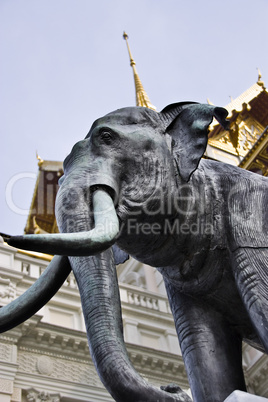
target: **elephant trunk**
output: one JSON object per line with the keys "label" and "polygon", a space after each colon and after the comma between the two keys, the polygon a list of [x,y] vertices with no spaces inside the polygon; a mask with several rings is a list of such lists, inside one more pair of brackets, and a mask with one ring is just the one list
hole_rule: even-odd
{"label": "elephant trunk", "polygon": [[96,190],[93,194],[93,209],[95,226],[92,230],[78,233],[63,233],[35,235],[12,236],[8,242],[11,246],[29,250],[42,252],[50,254],[54,254],[70,256],[94,255],[107,249],[115,242],[119,229],[119,223],[114,206],[113,201],[109,194],[102,190]]}
{"label": "elephant trunk", "polygon": [[120,298],[115,265],[113,259],[112,249],[110,249],[97,256],[83,257],[69,257],[72,267],[80,292],[90,351],[92,358],[103,384],[117,402],[140,402],[144,401],[148,402],[163,401],[169,402],[180,401],[192,401],[185,393],[172,394],[149,385],[136,371],[132,365],[128,357],[123,337],[123,329],[121,315]]}

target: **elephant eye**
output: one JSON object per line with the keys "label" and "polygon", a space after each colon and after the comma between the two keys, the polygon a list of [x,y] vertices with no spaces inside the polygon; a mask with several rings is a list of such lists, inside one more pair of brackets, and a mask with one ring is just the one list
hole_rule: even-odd
{"label": "elephant eye", "polygon": [[112,142],[113,136],[112,134],[109,130],[105,129],[106,130],[102,130],[100,134],[101,139],[107,144],[109,144]]}

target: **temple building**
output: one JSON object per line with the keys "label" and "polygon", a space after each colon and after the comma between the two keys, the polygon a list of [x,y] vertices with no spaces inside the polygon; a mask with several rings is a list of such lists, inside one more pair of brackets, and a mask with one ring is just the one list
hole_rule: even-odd
{"label": "temple building", "polygon": [[268,132],[268,94],[259,72],[257,81],[247,90],[238,97],[225,106],[228,112],[228,119],[231,123],[228,131],[224,130],[215,120],[210,129],[208,144],[205,157],[236,165],[240,167],[264,176],[268,176]]}
{"label": "temple building", "polygon": [[[96,372],[89,353],[79,293],[72,273],[55,296],[38,313],[21,325],[0,335],[0,402],[104,402],[113,400],[103,386]],[[125,341],[130,358],[137,371],[151,383],[157,386],[164,385],[174,382],[191,395],[177,337],[162,278],[158,271],[132,259],[117,267],[120,290]],[[238,166],[264,176],[268,176],[268,93],[259,73],[257,82],[237,98],[231,101],[226,107],[230,124],[229,131],[225,130],[214,120],[211,126],[207,148],[204,157]],[[26,291],[42,273],[51,260],[52,256],[40,253],[23,251],[9,246],[5,241],[9,235],[2,234],[0,238],[0,305],[4,306]],[[38,155],[38,175],[24,233],[54,233],[58,231],[54,210],[55,199],[58,188],[58,180],[63,173],[62,162],[42,160]],[[243,345],[243,365],[248,389],[250,393],[268,398],[268,357],[247,345]],[[137,105],[154,109],[142,85],[127,41],[128,36],[124,33],[133,72]]]}

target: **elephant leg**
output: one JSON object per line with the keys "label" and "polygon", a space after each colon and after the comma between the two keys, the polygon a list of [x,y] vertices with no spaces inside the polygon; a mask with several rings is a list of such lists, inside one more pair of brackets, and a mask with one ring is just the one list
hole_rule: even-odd
{"label": "elephant leg", "polygon": [[264,350],[268,353],[268,286],[267,282],[268,266],[268,248],[239,248],[231,254],[232,266],[234,275],[239,292],[250,318],[252,323],[261,342]]}
{"label": "elephant leg", "polygon": [[235,390],[246,390],[242,367],[242,343],[241,339],[233,329],[228,325],[223,316],[197,298],[196,299],[182,294],[171,284],[166,281],[166,287],[182,352],[194,401],[197,402],[221,402]]}

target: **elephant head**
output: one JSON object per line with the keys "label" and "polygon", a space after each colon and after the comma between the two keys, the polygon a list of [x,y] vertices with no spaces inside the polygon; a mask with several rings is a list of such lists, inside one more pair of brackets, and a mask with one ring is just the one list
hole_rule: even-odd
{"label": "elephant head", "polygon": [[[68,257],[55,256],[48,268],[48,279],[41,277],[37,282],[37,291],[30,290],[20,297],[23,299],[1,309],[0,314],[2,318],[1,331],[6,330],[22,322],[35,312],[57,291],[72,268],[79,288],[91,354],[103,383],[116,401],[186,401],[190,398],[176,387],[176,393],[168,392],[169,388],[160,390],[147,384],[133,368],[127,356],[124,344],[119,295],[115,265],[126,260],[126,254],[130,254],[143,261],[153,261],[157,258],[156,266],[162,263],[163,257],[171,264],[166,254],[169,250],[168,239],[158,234],[148,236],[129,230],[132,220],[151,226],[157,217],[160,227],[163,219],[176,215],[176,210],[174,201],[179,184],[187,182],[197,167],[206,147],[208,127],[214,116],[225,127],[227,113],[224,109],[208,105],[202,105],[190,102],[169,105],[160,113],[141,107],[119,109],[95,121],[85,139],[77,143],[64,161],[64,175],[61,179],[56,201],[56,218],[61,233],[48,235],[28,235],[11,237],[9,244],[16,247],[44,252]],[[54,280],[54,286],[47,295],[47,289],[41,288],[45,282],[48,288]],[[40,302],[36,306],[37,298]],[[57,281],[53,279],[56,274]]]}

